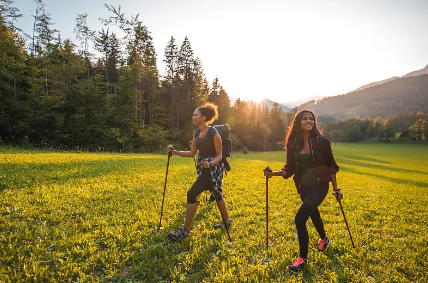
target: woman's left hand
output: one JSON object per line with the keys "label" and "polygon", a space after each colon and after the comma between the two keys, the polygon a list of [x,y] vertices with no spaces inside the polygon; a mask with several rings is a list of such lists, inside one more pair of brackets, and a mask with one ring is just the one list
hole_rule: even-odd
{"label": "woman's left hand", "polygon": [[333,194],[336,198],[339,202],[342,198],[343,200],[343,194],[338,190],[334,190]]}
{"label": "woman's left hand", "polygon": [[213,163],[211,162],[209,163],[210,162],[205,161],[204,161],[202,162],[201,163],[202,167],[205,168],[209,168],[210,167],[210,163],[211,163],[211,166],[213,166]]}

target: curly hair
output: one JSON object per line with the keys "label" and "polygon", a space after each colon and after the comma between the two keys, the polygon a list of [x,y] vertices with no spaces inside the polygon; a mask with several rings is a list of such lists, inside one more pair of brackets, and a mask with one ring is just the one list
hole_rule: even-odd
{"label": "curly hair", "polygon": [[207,102],[202,106],[197,108],[197,110],[201,112],[201,116],[205,116],[206,118],[206,122],[207,124],[211,124],[216,120],[218,119],[218,106],[213,103]]}
{"label": "curly hair", "polygon": [[297,151],[301,151],[303,147],[304,142],[303,137],[303,132],[301,127],[301,123],[302,117],[304,113],[310,113],[312,116],[314,120],[314,125],[310,133],[311,136],[316,136],[322,134],[322,132],[317,126],[317,120],[315,115],[311,110],[303,109],[296,113],[296,114],[293,120],[288,129],[285,140],[285,148],[286,150],[288,144],[293,142],[297,143],[295,144]]}

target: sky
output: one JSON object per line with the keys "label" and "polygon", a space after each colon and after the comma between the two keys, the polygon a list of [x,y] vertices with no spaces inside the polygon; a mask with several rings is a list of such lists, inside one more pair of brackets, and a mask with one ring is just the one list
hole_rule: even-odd
{"label": "sky", "polygon": [[[202,61],[205,75],[210,83],[217,77],[230,97],[256,101],[265,98],[278,102],[289,102],[313,96],[332,96],[347,93],[363,85],[396,76],[402,76],[410,72],[424,68],[428,63],[428,0],[257,0],[115,0],[75,0],[71,1],[43,0],[55,26],[60,31],[62,39],[69,38],[76,43],[74,31],[76,14],[88,13],[88,26],[95,31],[103,27],[98,18],[110,16],[103,4],[120,5],[127,18],[137,14],[151,33],[157,55],[159,74],[165,74],[164,49],[172,35],[179,47],[187,35],[195,55]],[[15,0],[13,5],[24,15],[15,25],[31,35],[36,5],[35,0]]]}

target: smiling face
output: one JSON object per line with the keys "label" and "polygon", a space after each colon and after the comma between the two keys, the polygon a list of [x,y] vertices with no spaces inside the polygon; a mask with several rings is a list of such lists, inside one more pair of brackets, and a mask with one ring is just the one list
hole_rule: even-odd
{"label": "smiling face", "polygon": [[301,119],[301,129],[304,131],[310,131],[313,129],[314,125],[314,118],[310,112],[304,112]]}
{"label": "smiling face", "polygon": [[206,119],[206,117],[201,115],[201,112],[199,110],[195,110],[192,117],[192,121],[194,126],[198,126],[202,124],[203,123],[205,123]]}

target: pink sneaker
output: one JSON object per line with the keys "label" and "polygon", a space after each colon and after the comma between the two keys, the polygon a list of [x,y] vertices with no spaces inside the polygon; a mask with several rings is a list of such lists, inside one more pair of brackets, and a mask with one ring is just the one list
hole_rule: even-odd
{"label": "pink sneaker", "polygon": [[288,271],[295,274],[303,270],[304,266],[309,263],[308,262],[306,259],[306,261],[300,257],[298,257],[292,265],[288,265]]}
{"label": "pink sneaker", "polygon": [[318,245],[317,247],[318,251],[324,251],[331,245],[331,241],[330,241],[327,236],[324,240],[322,239],[319,240]]}

